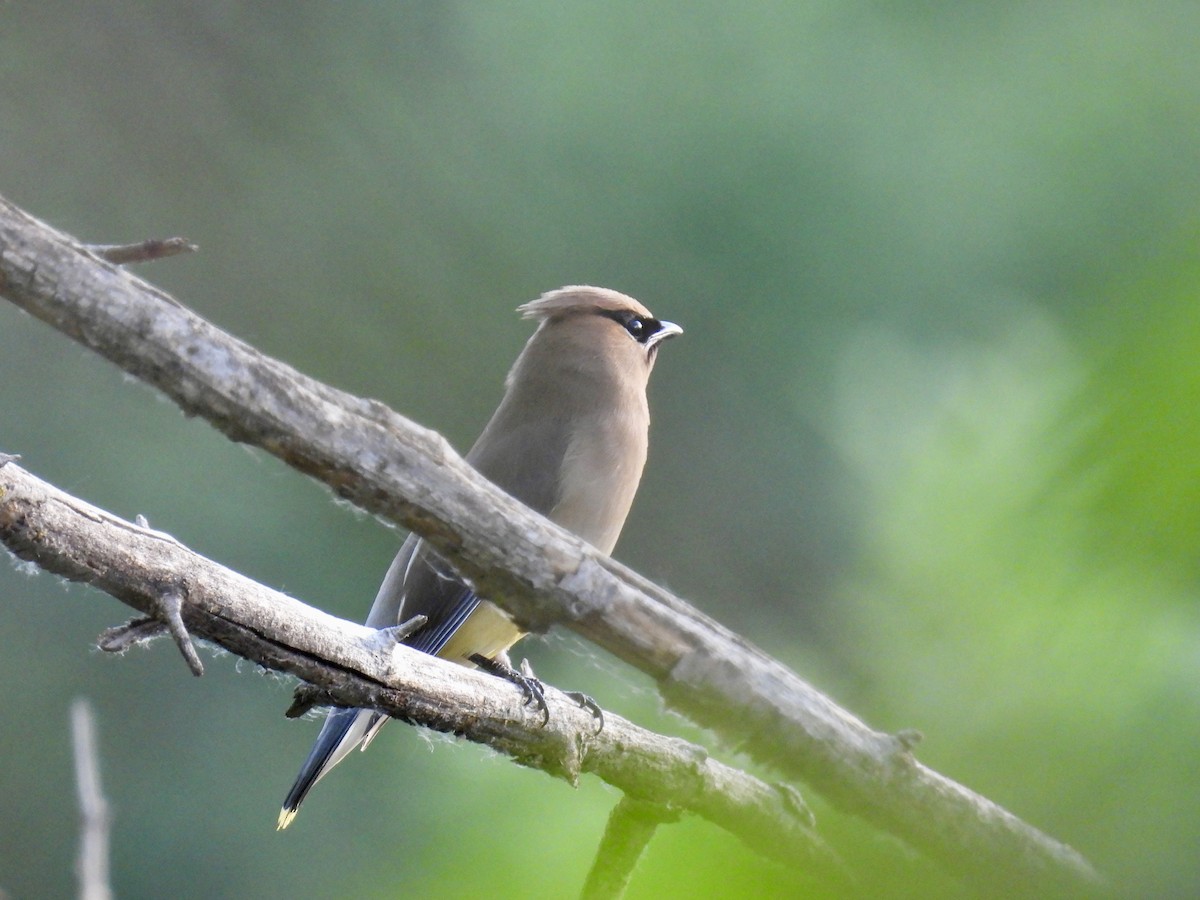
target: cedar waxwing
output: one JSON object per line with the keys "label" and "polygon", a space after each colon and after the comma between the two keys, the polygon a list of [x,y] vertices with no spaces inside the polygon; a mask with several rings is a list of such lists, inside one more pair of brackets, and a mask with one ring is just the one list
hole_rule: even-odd
{"label": "cedar waxwing", "polygon": [[[612,552],[632,502],[646,461],[649,419],[646,388],[660,342],[682,332],[678,325],[657,319],[636,300],[609,289],[570,285],[518,307],[523,316],[539,323],[508,375],[502,401],[466,459],[498,487],[606,553]],[[467,666],[483,663],[491,671],[511,673],[506,652],[524,634],[503,610],[476,596],[416,535],[409,535],[388,571],[365,623],[383,629],[423,614],[428,621],[402,642],[412,647]],[[332,709],[283,806],[277,823],[280,830],[290,824],[310,788],[359,744],[364,748],[388,717],[368,709]]]}

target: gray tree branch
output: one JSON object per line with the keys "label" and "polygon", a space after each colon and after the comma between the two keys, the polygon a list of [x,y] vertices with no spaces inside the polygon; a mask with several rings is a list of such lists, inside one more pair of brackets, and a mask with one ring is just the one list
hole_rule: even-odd
{"label": "gray tree branch", "polygon": [[606,900],[622,897],[636,866],[660,823],[674,820],[673,811],[662,805],[632,798],[627,795],[611,811],[601,845],[581,893],[582,900]]}
{"label": "gray tree branch", "polygon": [[139,611],[161,620],[164,594],[182,594],[183,621],[191,633],[261,665],[295,675],[316,686],[335,704],[377,708],[393,717],[487,745],[521,763],[575,784],[583,773],[594,774],[631,796],[699,815],[739,837],[759,854],[824,879],[842,880],[839,861],[817,835],[805,810],[796,807],[786,786],[773,786],[713,759],[699,745],[644,729],[608,712],[603,729],[597,730],[593,714],[547,685],[546,698],[552,714],[544,726],[541,712],[527,705],[516,685],[399,645],[392,630],[378,631],[340,620],[268,588],[200,556],[166,534],[124,520],[41,481],[9,458],[0,457],[0,541],[18,556],[67,579],[89,583]]}
{"label": "gray tree branch", "polygon": [[362,508],[422,534],[479,590],[534,631],[558,621],[654,677],[668,704],[790,779],[803,780],[822,792],[832,803],[895,835],[957,874],[975,892],[1002,896],[1068,894],[1097,889],[1098,875],[1080,855],[990,801],[919,763],[910,752],[911,740],[873,730],[772,658],[684,602],[522,506],[474,472],[440,436],[410,422],[377,402],[354,397],[321,384],[222,332],[142,280],[88,252],[86,247],[0,199],[0,294],[165,393],[187,413],[204,417],[232,439],[262,447]]}

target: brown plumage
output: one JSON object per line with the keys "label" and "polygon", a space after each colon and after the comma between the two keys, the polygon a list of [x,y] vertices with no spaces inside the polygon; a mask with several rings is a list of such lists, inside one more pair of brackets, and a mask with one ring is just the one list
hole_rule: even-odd
{"label": "brown plumage", "polygon": [[[502,401],[466,459],[497,486],[606,553],[611,552],[631,506],[646,458],[649,421],[646,388],[660,342],[682,332],[675,324],[658,320],[635,299],[602,287],[572,286],[550,292],[518,308],[523,315],[540,323],[508,374]],[[524,634],[501,609],[477,597],[414,534],[407,539],[389,569],[367,619],[367,625],[381,629],[423,614],[429,622],[404,641],[413,647],[469,666],[473,654],[507,663],[506,651]],[[387,718],[370,710],[333,710],[328,717],[280,812],[278,828],[287,827],[311,786],[359,744],[366,745]]]}

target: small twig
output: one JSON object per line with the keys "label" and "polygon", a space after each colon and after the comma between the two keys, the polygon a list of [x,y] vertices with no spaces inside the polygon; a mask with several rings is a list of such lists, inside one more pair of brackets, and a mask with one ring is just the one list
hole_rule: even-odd
{"label": "small twig", "polygon": [[123,265],[160,259],[185,253],[195,252],[199,249],[197,245],[182,237],[172,237],[163,239],[148,239],[137,243],[108,245],[94,244],[85,245],[85,249],[108,262],[117,265]]}
{"label": "small twig", "polygon": [[154,639],[167,632],[167,627],[161,620],[151,617],[137,617],[122,625],[106,629],[97,637],[97,645],[102,651],[114,653],[123,653],[131,647]]}
{"label": "small twig", "polygon": [[416,632],[428,622],[428,617],[424,615],[416,615],[392,627],[380,629],[380,635],[395,643],[399,643]]}
{"label": "small twig", "polygon": [[916,729],[909,728],[893,733],[891,736],[895,741],[899,751],[905,753],[911,753],[924,739],[923,733]]}
{"label": "small twig", "polygon": [[294,689],[292,702],[285,712],[285,717],[291,719],[300,718],[314,708],[320,706],[330,706],[334,703],[331,694],[326,690],[309,683],[303,682]]}
{"label": "small twig", "polygon": [[158,606],[173,639],[193,674],[198,677],[204,675],[204,668],[182,618],[183,593],[178,586],[170,585],[164,588],[158,599]]}
{"label": "small twig", "polygon": [[817,822],[815,815],[805,801],[799,790],[793,785],[783,782],[776,782],[774,786],[784,800],[785,807],[799,820],[807,824],[809,828],[816,830]]}
{"label": "small twig", "polygon": [[581,892],[582,900],[608,900],[622,897],[636,866],[659,824],[675,821],[679,818],[679,812],[663,805],[633,798],[626,795],[612,810],[595,859]]}
{"label": "small twig", "polygon": [[76,699],[71,706],[72,741],[78,796],[82,822],[80,850],[77,865],[80,900],[110,900],[112,893],[109,883],[109,837],[110,815],[109,808],[101,789],[98,753],[95,736],[94,717],[89,703],[83,699]]}

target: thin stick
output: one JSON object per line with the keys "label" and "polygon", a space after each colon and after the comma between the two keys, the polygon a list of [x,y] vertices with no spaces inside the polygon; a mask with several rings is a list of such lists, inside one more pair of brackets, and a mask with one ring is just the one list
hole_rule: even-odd
{"label": "thin stick", "polygon": [[131,244],[98,245],[100,244],[85,245],[87,250],[108,262],[118,265],[149,261],[197,251],[199,246],[181,237],[171,237],[163,239],[149,239]]}
{"label": "thin stick", "polygon": [[81,840],[77,866],[80,900],[111,900],[113,895],[109,883],[109,837],[110,815],[108,804],[102,793],[93,713],[90,704],[85,699],[77,699],[72,703],[70,716],[71,720],[73,751],[78,795],[81,817]]}
{"label": "thin stick", "polygon": [[623,896],[636,866],[659,824],[677,819],[679,814],[662,805],[633,798],[627,795],[612,810],[595,859],[581,893],[581,900],[618,900]]}

